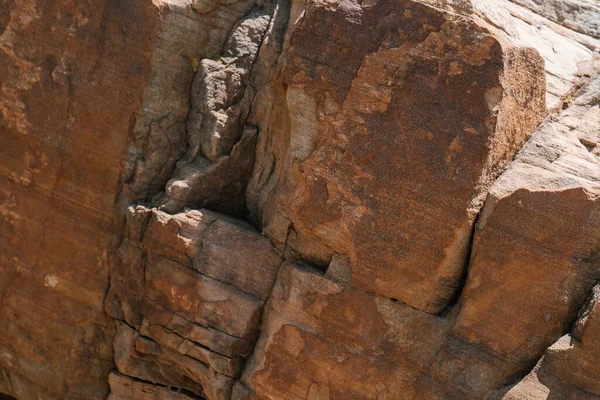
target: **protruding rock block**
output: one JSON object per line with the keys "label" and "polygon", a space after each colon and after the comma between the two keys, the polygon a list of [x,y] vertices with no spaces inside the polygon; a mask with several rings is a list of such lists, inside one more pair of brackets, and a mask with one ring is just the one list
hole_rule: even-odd
{"label": "protruding rock block", "polygon": [[273,247],[268,239],[258,234],[253,226],[245,222],[206,210],[193,210],[173,216],[159,211],[153,211],[144,239],[144,246],[153,252],[176,260],[207,276],[235,286],[257,298],[264,300],[268,297],[282,259],[278,252]]}
{"label": "protruding rock block", "polygon": [[468,278],[460,303],[460,307],[454,332],[468,341],[488,346],[508,359],[526,364],[537,360],[544,350],[568,329],[600,274],[600,159],[594,150],[600,135],[600,109],[595,105],[600,94],[600,79],[596,78],[580,91],[566,110],[544,123],[505,172],[493,186],[477,224]]}
{"label": "protruding rock block", "polygon": [[217,213],[204,210],[194,210],[174,215],[141,207],[128,209],[125,237],[119,249],[111,272],[112,284],[106,302],[106,311],[115,318],[121,320],[115,344],[115,360],[120,373],[133,378],[186,390],[211,400],[230,398],[235,380],[241,372],[243,361],[251,352],[261,320],[264,302],[268,296],[282,261],[280,256],[267,239],[262,236],[249,224]]}
{"label": "protruding rock block", "polygon": [[139,334],[136,330],[121,322],[117,322],[118,329],[114,344],[115,348],[115,362],[120,373],[135,378],[165,386],[171,386],[184,389],[201,396],[205,397],[209,400],[224,400],[230,397],[234,382],[233,379],[222,374],[216,373],[207,365],[191,357],[186,356],[162,346],[150,339]]}
{"label": "protruding rock block", "polygon": [[505,400],[515,400],[519,399],[540,400],[550,398],[550,396],[569,400],[573,399],[592,400],[600,399],[600,286],[595,286],[587,303],[580,313],[578,319],[570,333],[562,337],[547,350],[544,356],[531,373],[500,397]]}
{"label": "protruding rock block", "polygon": [[260,218],[266,233],[278,242],[285,243],[302,258],[326,267],[335,253],[346,256],[349,262],[345,277],[346,283],[405,303],[430,313],[438,313],[445,307],[458,289],[465,265],[474,219],[492,180],[528,139],[545,114],[545,79],[542,59],[534,49],[509,46],[489,31],[483,23],[414,1],[344,2],[309,1],[288,31],[289,41],[279,79],[281,89],[272,89],[274,108],[266,119],[255,121],[264,133],[248,195],[251,209]]}
{"label": "protruding rock block", "polygon": [[338,283],[308,267],[285,263],[282,267],[268,305],[257,348],[243,376],[242,382],[260,398],[277,399],[318,399],[322,398],[373,399],[387,397],[413,398],[412,385],[435,358],[444,336],[445,324],[441,318],[424,313],[397,302]]}
{"label": "protruding rock block", "polygon": [[177,314],[193,322],[214,327],[236,337],[247,339],[252,339],[255,334],[260,318],[260,313],[263,302],[242,292],[238,289],[232,286],[197,273],[177,263],[161,257],[151,257],[146,267],[145,288],[145,296]]}

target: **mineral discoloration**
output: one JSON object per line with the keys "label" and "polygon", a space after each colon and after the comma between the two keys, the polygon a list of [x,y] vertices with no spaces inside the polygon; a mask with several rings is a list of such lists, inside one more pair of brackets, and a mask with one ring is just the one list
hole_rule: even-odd
{"label": "mineral discoloration", "polygon": [[[459,285],[475,214],[492,179],[522,145],[545,114],[542,63],[534,51],[513,50],[504,57],[500,43],[483,28],[472,22],[410,1],[392,4],[377,3],[343,11],[320,3],[310,4],[291,32],[281,78],[287,84],[286,99],[290,132],[280,136],[280,119],[266,120],[259,128],[273,134],[273,147],[278,165],[264,189],[252,187],[248,191],[264,191],[258,199],[263,226],[268,230],[280,214],[292,223],[299,243],[287,243],[295,252],[306,255],[308,248],[322,247],[315,259],[326,266],[334,253],[348,254],[353,285],[400,301],[433,314],[443,309]],[[373,36],[360,35],[367,25],[375,27]],[[286,231],[280,231],[273,238],[282,242]],[[260,158],[254,172],[262,175]]]}
{"label": "mineral discoloration", "polygon": [[600,107],[598,7],[587,0],[473,0],[467,1],[423,0],[201,0],[75,1],[0,0],[0,391],[22,400],[110,400],[449,399],[600,399],[598,297],[600,226]]}

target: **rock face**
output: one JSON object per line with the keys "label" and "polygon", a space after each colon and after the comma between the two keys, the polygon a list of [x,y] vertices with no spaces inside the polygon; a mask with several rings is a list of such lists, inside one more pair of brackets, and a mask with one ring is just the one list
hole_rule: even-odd
{"label": "rock face", "polygon": [[75,1],[0,0],[0,396],[23,400],[344,399],[600,399],[600,149],[599,6],[590,0],[459,0],[201,0]]}
{"label": "rock face", "polygon": [[114,199],[120,189],[119,180],[131,122],[151,73],[148,54],[154,45],[161,22],[160,10],[148,0],[135,4],[100,0],[47,2],[19,1],[0,1],[0,393],[12,394],[19,399],[83,399],[102,398],[109,394],[107,375],[113,368],[111,342],[115,332],[114,323],[104,312],[104,298],[109,280],[107,258],[120,229],[114,218]]}
{"label": "rock face", "polygon": [[[510,358],[523,359],[539,353],[539,346],[546,347],[549,341],[569,328],[598,277],[600,267],[597,253],[600,225],[600,205],[597,200],[600,193],[599,159],[593,152],[600,133],[600,110],[593,104],[598,100],[600,79],[596,79],[590,83],[565,111],[543,124],[514,161],[492,187],[478,222],[467,282],[462,294],[457,330],[461,336],[473,338],[492,347],[497,352]],[[510,341],[496,342],[499,333],[508,331]]]}
{"label": "rock face", "polygon": [[[129,209],[124,238],[117,252],[117,257],[111,271],[111,288],[107,296],[106,307],[108,314],[119,321],[114,344],[115,360],[118,371],[127,376],[163,385],[181,388],[211,400],[230,398],[235,378],[241,371],[244,360],[251,352],[260,324],[264,303],[270,292],[282,259],[269,242],[247,223],[205,210],[170,215],[160,211],[138,207]],[[112,392],[117,396],[125,396],[125,390],[120,383]]]}

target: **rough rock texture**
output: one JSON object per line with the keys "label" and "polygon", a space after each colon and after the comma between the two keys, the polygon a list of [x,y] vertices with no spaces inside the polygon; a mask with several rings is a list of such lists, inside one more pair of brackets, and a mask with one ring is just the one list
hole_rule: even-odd
{"label": "rough rock texture", "polygon": [[[583,88],[580,95],[574,99],[570,107],[542,127],[523,150],[521,155],[502,178],[509,178],[498,186],[514,186],[526,180],[531,191],[524,195],[546,205],[555,204],[573,215],[568,222],[559,219],[557,210],[550,209],[553,223],[561,232],[545,229],[544,235],[551,235],[563,241],[563,245],[544,239],[552,253],[570,256],[561,263],[547,258],[548,250],[539,253],[546,268],[551,268],[545,279],[535,283],[544,291],[537,294],[536,299],[542,297],[545,301],[532,303],[514,292],[510,301],[520,305],[524,303],[538,305],[524,310],[521,306],[502,329],[510,325],[514,331],[511,337],[532,343],[532,338],[546,336],[545,345],[552,339],[557,340],[547,351],[532,373],[507,393],[505,399],[596,398],[600,395],[597,344],[600,338],[597,318],[599,287],[591,288],[598,279],[600,265],[597,253],[589,250],[598,248],[597,225],[600,219],[597,202],[600,186],[598,142],[600,135],[600,78],[596,78]],[[496,321],[488,319],[486,326],[490,327],[507,317],[496,309]],[[477,289],[473,288],[473,295],[479,297],[480,301],[492,301],[476,294]],[[519,343],[515,341],[504,347],[516,349]],[[574,226],[575,216],[583,215],[583,219]],[[567,240],[570,235],[577,235],[578,241]],[[532,255],[528,255],[527,264],[532,265]],[[508,197],[500,202],[513,203]],[[561,264],[569,267],[560,269],[555,267]],[[580,308],[587,296],[587,306]],[[525,347],[521,345],[518,350],[522,354]],[[564,247],[567,242],[571,242],[570,249]],[[571,333],[558,339],[561,333]],[[520,274],[528,273],[526,268]],[[579,311],[579,318],[573,323]]]}
{"label": "rough rock texture", "polygon": [[107,400],[128,400],[132,399],[149,400],[184,400],[199,399],[199,397],[176,388],[169,388],[157,385],[141,382],[116,373],[109,374],[109,381],[111,389],[111,393]]}
{"label": "rough rock texture", "polygon": [[130,124],[150,75],[149,54],[161,25],[160,9],[148,1],[129,2],[89,1],[0,1],[0,393],[9,393],[20,399],[95,399],[108,395],[107,375],[113,368],[112,338],[115,324],[104,312],[103,303],[109,279],[107,257],[119,232],[118,224],[114,224],[114,199],[119,190],[119,180]]}
{"label": "rough rock texture", "polygon": [[243,382],[261,397],[294,399],[321,398],[377,399],[402,394],[403,398],[412,398],[415,392],[412,386],[424,369],[431,365],[444,338],[446,326],[441,318],[427,314],[391,300],[340,284],[308,268],[287,263],[282,267],[268,307],[269,311],[263,323],[262,334],[251,363],[244,373]]}
{"label": "rough rock texture", "polygon": [[[331,271],[333,277],[363,289],[397,299],[423,311],[438,313],[445,307],[459,286],[474,219],[489,182],[523,144],[545,113],[543,62],[532,49],[509,48],[503,51],[501,44],[484,28],[469,20],[414,2],[380,2],[352,9],[347,2],[334,7],[327,3],[311,2],[290,33],[289,44],[278,80],[287,88],[273,101],[285,104],[257,123],[270,143],[258,150],[266,154],[258,159],[249,190],[251,210],[257,214],[267,235],[319,265],[327,266],[335,257],[345,259]],[[373,35],[360,35],[368,27],[373,27]]]}
{"label": "rough rock texture", "polygon": [[124,238],[118,250],[116,260],[111,271],[111,287],[106,300],[107,313],[119,321],[114,346],[116,366],[121,374],[149,382],[181,388],[210,400],[230,398],[234,380],[240,373],[244,358],[250,354],[259,328],[264,302],[270,292],[282,259],[269,242],[247,223],[212,212],[203,210],[171,215],[155,210],[140,207],[128,209]]}
{"label": "rough rock texture", "polygon": [[[463,291],[456,329],[459,335],[487,344],[500,354],[510,358],[530,359],[570,326],[595,282],[600,278],[599,240],[600,224],[600,160],[594,151],[600,132],[600,109],[595,105],[600,95],[600,79],[596,79],[583,89],[569,107],[559,115],[544,123],[492,188],[478,222],[466,286]],[[507,333],[510,340],[497,341],[498,333]]]}
{"label": "rough rock texture", "polygon": [[[545,61],[546,77],[546,102],[549,108],[555,108],[561,105],[561,98],[571,89],[573,82],[579,71],[579,64],[587,61],[591,58],[593,53],[600,45],[598,36],[582,34],[576,28],[561,24],[560,19],[569,14],[561,14],[556,3],[569,4],[576,10],[576,4],[584,2],[558,0],[542,1],[535,0],[536,4],[546,4],[542,9],[533,8],[537,13],[506,0],[497,1],[481,0],[474,0],[472,12],[488,24],[490,30],[502,40],[517,46],[525,46],[535,48]],[[598,22],[597,14],[600,10],[596,6],[589,9],[590,16],[587,20],[581,19],[576,19],[581,27],[591,27]],[[517,0],[516,3],[533,3],[533,0]],[[558,17],[550,11],[557,12],[563,17]]]}
{"label": "rough rock texture", "polygon": [[562,337],[548,349],[544,356],[532,372],[500,398],[508,400],[525,399],[531,400],[544,399],[600,399],[600,373],[598,367],[598,340],[600,333],[599,313],[600,287],[596,286],[586,306],[582,311],[570,334]]}
{"label": "rough rock texture", "polygon": [[231,30],[254,6],[254,0],[240,0],[221,6],[219,0],[204,0],[199,2],[194,0],[170,1],[160,2],[166,13],[163,19],[164,28],[159,33],[152,55],[153,74],[144,93],[141,106],[137,111],[132,129],[132,141],[128,150],[128,157],[123,174],[123,195],[127,201],[144,201],[153,196],[163,188],[175,170],[177,161],[186,153],[190,142],[187,137],[188,131],[194,128],[187,123],[195,112],[189,112],[195,100],[190,94],[192,90],[197,91],[201,83],[204,60],[219,56]]}
{"label": "rough rock texture", "polygon": [[584,33],[596,38],[600,38],[600,22],[597,17],[600,11],[600,7],[596,1],[590,0],[578,0],[574,1],[556,0],[547,1],[537,0],[514,0],[514,2],[522,5],[548,18],[553,21],[578,32]]}
{"label": "rough rock texture", "polygon": [[107,0],[75,1],[0,0],[0,395],[21,400],[338,399],[600,399],[600,288],[600,107],[599,6],[590,0],[419,0]]}

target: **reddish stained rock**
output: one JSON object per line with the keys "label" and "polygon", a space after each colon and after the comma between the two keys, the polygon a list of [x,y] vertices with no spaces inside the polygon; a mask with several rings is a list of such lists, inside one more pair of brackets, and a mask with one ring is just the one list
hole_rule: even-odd
{"label": "reddish stained rock", "polygon": [[337,282],[313,269],[285,262],[281,269],[266,310],[259,340],[242,378],[242,384],[237,384],[234,393],[242,399],[318,399],[322,398],[365,399],[475,399],[488,398],[498,388],[513,380],[523,372],[523,365],[511,362],[486,348],[458,339],[450,334],[455,318],[433,316],[400,303]]}
{"label": "reddish stained rock", "polygon": [[199,274],[177,263],[162,257],[151,257],[146,267],[145,290],[145,295],[154,301],[193,322],[212,326],[233,336],[251,340],[255,335],[263,302],[240,291],[236,288],[208,277]]}
{"label": "reddish stained rock", "polygon": [[[111,287],[106,299],[106,311],[115,318],[121,320],[118,336],[115,340],[115,361],[122,374],[158,384],[175,386],[212,400],[229,398],[236,377],[240,375],[244,358],[250,354],[260,323],[264,302],[270,290],[282,260],[269,241],[244,222],[205,210],[195,210],[173,215],[139,206],[128,208],[124,239],[119,248],[111,270]],[[264,298],[254,297],[253,292]]]}
{"label": "reddish stained rock", "polygon": [[505,400],[515,400],[519,399],[534,400],[557,398],[570,400],[580,399],[585,400],[600,399],[600,286],[595,286],[585,307],[581,310],[578,319],[570,333],[562,337],[550,347],[531,373],[516,385],[499,397]]}
{"label": "reddish stained rock", "polygon": [[108,283],[107,255],[119,233],[119,226],[113,223],[114,204],[132,116],[139,104],[150,73],[149,57],[160,26],[160,11],[152,1],[122,2],[95,0],[85,2],[68,0],[60,1],[0,1],[0,372],[0,392],[9,393],[20,399],[103,399],[108,393],[107,375],[114,367],[112,351],[114,324],[105,314],[102,306]]}
{"label": "reddish stained rock", "polygon": [[545,348],[566,332],[600,274],[598,266],[600,242],[600,161],[596,147],[600,131],[600,110],[594,105],[600,93],[600,78],[596,78],[580,91],[566,110],[544,123],[492,188],[477,225],[468,277],[460,302],[460,307],[454,332],[470,342],[483,344],[511,360],[526,363],[537,360]]}
{"label": "reddish stained rock", "polygon": [[196,324],[148,299],[144,299],[141,308],[144,314],[144,323],[148,325],[155,325],[164,327],[168,330],[201,346],[212,350],[217,354],[223,355],[233,359],[249,355],[252,346],[252,342],[229,335],[215,328]]}
{"label": "reddish stained rock", "polygon": [[[539,358],[547,347],[568,329],[598,276],[598,245],[600,241],[600,212],[597,199],[600,192],[600,164],[597,147],[600,123],[597,103],[600,79],[593,79],[571,99],[562,113],[546,120],[514,161],[493,186],[477,225],[467,282],[457,306],[441,317],[429,316],[438,330],[425,323],[427,314],[333,280],[305,268],[284,264],[276,281],[256,350],[237,390],[241,398],[378,398],[375,379],[385,377],[382,390],[394,399],[477,399],[494,397],[510,383],[520,379]],[[564,375],[586,389],[573,389],[572,393],[594,391],[595,363],[580,358],[577,367],[591,371]],[[381,308],[371,309],[372,301],[389,305],[396,313],[396,324],[380,330]],[[348,264],[345,257],[337,255],[332,262],[336,276],[341,276]],[[347,341],[352,342],[352,349],[371,349],[374,353],[349,351]],[[544,359],[550,360],[560,349],[551,348]],[[406,348],[403,341],[412,336],[419,338]],[[565,364],[554,363],[561,372]],[[562,353],[560,360],[571,360]]]}
{"label": "reddish stained rock", "polygon": [[[566,331],[597,276],[598,214],[598,79],[565,103],[567,110],[546,123],[493,188],[481,218],[466,288],[456,308],[451,301],[460,287],[474,217],[492,180],[519,148],[544,113],[544,91],[551,106],[570,89],[578,67],[582,76],[590,69],[578,62],[589,57],[599,41],[562,27],[507,0],[439,1],[284,1],[256,6],[254,0],[165,0],[131,4],[93,0],[89,3],[0,0],[0,163],[0,388],[22,399],[97,399],[107,395],[107,373],[112,367],[114,328],[102,311],[119,320],[113,355],[119,372],[110,375],[111,399],[241,399],[276,398],[479,399],[501,394],[496,390],[521,378],[547,347]],[[507,393],[507,398],[598,397],[596,302],[594,297],[569,335],[555,342],[531,374]],[[257,166],[248,193],[251,220],[264,228],[265,238],[248,223],[202,209],[171,215],[139,206],[128,209],[120,247],[113,253],[122,225],[114,219],[131,199],[148,201],[166,211],[211,207],[240,215],[245,211],[243,193],[258,139]],[[518,0],[581,32],[594,32],[596,25],[570,21],[571,15],[589,15],[590,5],[552,16],[547,3]],[[254,356],[240,383],[241,367],[253,348],[266,298],[271,299]],[[327,273],[286,263],[271,294],[283,257],[313,263]],[[537,48],[546,62],[547,83],[544,88],[541,59],[528,45]],[[129,131],[133,133],[126,157],[123,153]]]}
{"label": "reddish stained rock", "polygon": [[288,30],[289,42],[278,81],[285,89],[272,88],[273,102],[279,107],[255,122],[267,137],[260,142],[256,167],[248,192],[250,208],[261,221],[266,234],[280,243],[286,243],[298,257],[326,267],[337,253],[347,257],[348,265],[341,277],[354,286],[392,298],[433,314],[442,311],[460,285],[474,218],[493,177],[508,162],[539,123],[545,112],[543,67],[541,58],[531,49],[503,47],[494,36],[474,21],[412,1],[356,3],[352,2],[308,2],[303,13],[291,19],[295,24]]}
{"label": "reddish stained rock", "polygon": [[156,385],[133,379],[118,373],[111,373],[109,376],[109,381],[111,393],[107,400],[129,400],[133,399],[144,400],[188,400],[197,399],[197,396],[192,396],[170,388]]}
{"label": "reddish stained rock", "polygon": [[260,235],[253,226],[243,221],[204,209],[190,211],[172,216],[160,211],[154,211],[143,239],[145,247],[154,252],[176,260],[207,276],[235,286],[247,293],[264,300],[268,297],[282,259],[267,238]]}
{"label": "reddish stained rock", "polygon": [[[257,398],[315,399],[326,398],[363,399],[394,398],[410,398],[414,396],[413,383],[417,380],[421,370],[432,362],[444,337],[445,325],[443,320],[411,308],[405,305],[340,284],[307,267],[284,263],[268,304],[259,342],[242,378],[243,383],[254,391]],[[246,392],[244,396],[252,395],[239,386],[237,391]]]}
{"label": "reddish stained rock", "polygon": [[212,372],[208,366],[194,359],[163,347],[151,340],[142,336],[128,325],[117,322],[117,333],[114,344],[115,354],[115,362],[120,373],[160,385],[179,387],[205,397],[209,400],[221,400],[229,398],[234,383],[233,379],[224,375]]}

